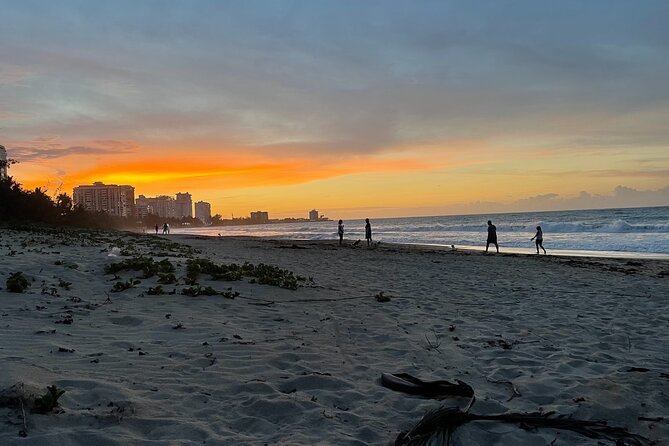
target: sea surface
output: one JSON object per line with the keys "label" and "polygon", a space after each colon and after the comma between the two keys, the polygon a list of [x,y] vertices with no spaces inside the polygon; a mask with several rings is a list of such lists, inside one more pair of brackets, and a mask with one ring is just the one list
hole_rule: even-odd
{"label": "sea surface", "polygon": [[[439,245],[478,249],[484,248],[487,236],[487,220],[491,219],[496,226],[501,251],[535,253],[534,242],[529,240],[534,236],[536,226],[541,226],[544,232],[544,246],[550,254],[619,256],[626,257],[669,257],[669,206],[663,207],[542,212],[398,218],[370,218],[374,240],[389,243]],[[176,229],[172,232],[216,236],[252,236],[282,239],[315,240],[337,239],[337,220],[321,222],[307,222],[258,225]],[[345,239],[349,241],[364,240],[364,220],[345,220]]]}

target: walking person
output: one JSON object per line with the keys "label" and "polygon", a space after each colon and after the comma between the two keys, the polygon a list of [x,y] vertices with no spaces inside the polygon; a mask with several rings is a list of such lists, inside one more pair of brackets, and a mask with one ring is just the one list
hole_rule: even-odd
{"label": "walking person", "polygon": [[167,223],[164,223],[162,233],[164,235],[168,234],[168,227]]}
{"label": "walking person", "polygon": [[544,254],[546,254],[546,250],[543,246],[543,232],[541,227],[537,225],[536,229],[537,231],[535,235],[531,240],[535,240],[537,254],[539,254],[539,247],[543,250]]}
{"label": "walking person", "polygon": [[495,245],[497,252],[498,253],[499,253],[499,249],[497,240],[496,227],[496,226],[492,224],[491,220],[488,220],[487,225],[488,223],[488,233],[486,247],[485,253],[486,252],[487,254],[489,246],[491,243]]}
{"label": "walking person", "polygon": [[344,229],[344,227],[343,220],[340,219],[338,223],[338,229],[339,243],[340,247],[343,243]]}
{"label": "walking person", "polygon": [[365,220],[366,224],[365,225],[365,236],[367,243],[368,248],[371,245],[372,241],[372,234],[371,225],[368,217]]}

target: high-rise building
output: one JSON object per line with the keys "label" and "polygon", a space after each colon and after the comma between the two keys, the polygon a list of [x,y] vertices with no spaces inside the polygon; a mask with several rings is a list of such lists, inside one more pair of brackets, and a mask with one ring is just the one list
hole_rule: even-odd
{"label": "high-rise building", "polygon": [[267,223],[269,220],[268,212],[264,211],[255,211],[257,212],[252,212],[250,213],[250,217],[251,221],[258,223]]}
{"label": "high-rise building", "polygon": [[4,146],[0,145],[0,180],[2,179],[6,179],[8,175],[7,170],[7,162],[8,162],[6,150]]}
{"label": "high-rise building", "polygon": [[318,210],[314,209],[312,209],[309,213],[309,220],[313,221],[317,221],[319,218],[319,214]]}
{"label": "high-rise building", "polygon": [[135,210],[134,201],[134,187],[127,185],[106,185],[101,182],[96,182],[92,185],[81,185],[74,188],[73,193],[73,200],[75,205],[79,205],[88,211],[101,212],[105,212],[111,215],[127,217],[133,216]]}
{"label": "high-rise building", "polygon": [[182,218],[187,217],[192,218],[193,214],[193,209],[192,198],[191,194],[187,192],[188,193],[177,193],[175,202],[176,210],[176,214],[177,218]]}
{"label": "high-rise building", "polygon": [[178,218],[177,211],[176,200],[169,196],[164,195],[151,198],[145,197],[144,195],[140,195],[137,200],[136,204],[137,214],[139,217],[143,218],[150,214],[152,215],[156,215],[162,218]]}
{"label": "high-rise building", "polygon": [[203,201],[195,202],[195,217],[200,220],[205,224],[211,224],[211,204]]}

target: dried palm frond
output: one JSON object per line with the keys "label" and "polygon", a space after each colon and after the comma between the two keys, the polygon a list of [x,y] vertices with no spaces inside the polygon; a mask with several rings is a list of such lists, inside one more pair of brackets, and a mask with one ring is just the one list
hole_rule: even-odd
{"label": "dried palm frond", "polygon": [[451,407],[441,407],[426,414],[415,427],[408,432],[399,433],[394,446],[451,446],[451,438],[457,428],[469,422],[488,422],[511,423],[517,424],[523,429],[547,428],[573,431],[588,438],[611,441],[617,446],[647,446],[654,445],[653,441],[640,435],[628,432],[625,428],[620,427],[608,426],[606,421],[592,421],[575,419],[564,416],[553,416],[553,413],[510,413],[495,415],[479,415]]}

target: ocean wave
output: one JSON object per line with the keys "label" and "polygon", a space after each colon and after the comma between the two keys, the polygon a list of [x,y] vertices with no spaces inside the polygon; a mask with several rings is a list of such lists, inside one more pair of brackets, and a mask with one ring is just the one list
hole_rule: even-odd
{"label": "ocean wave", "polygon": [[632,233],[636,232],[643,233],[665,233],[669,232],[669,222],[665,224],[655,224],[637,225],[631,224],[623,220],[616,220],[608,224],[591,224],[582,222],[566,223],[562,223],[540,222],[536,224],[530,225],[525,228],[527,232],[533,232],[537,226],[541,226],[544,232],[563,233],[593,232],[598,233]]}

